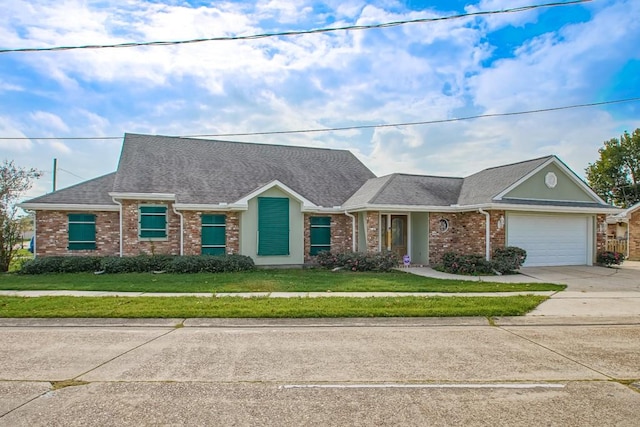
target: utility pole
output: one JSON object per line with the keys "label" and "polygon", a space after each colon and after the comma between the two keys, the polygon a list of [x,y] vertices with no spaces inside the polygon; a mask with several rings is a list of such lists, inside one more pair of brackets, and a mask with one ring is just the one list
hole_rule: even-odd
{"label": "utility pole", "polygon": [[53,179],[53,192],[57,191],[56,190],[57,169],[57,158],[54,158],[53,161],[53,175],[52,173]]}

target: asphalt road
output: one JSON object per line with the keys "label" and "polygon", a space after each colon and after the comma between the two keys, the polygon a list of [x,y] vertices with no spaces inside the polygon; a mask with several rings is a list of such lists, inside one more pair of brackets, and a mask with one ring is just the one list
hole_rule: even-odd
{"label": "asphalt road", "polygon": [[[164,320],[38,320],[0,319],[0,426],[146,425],[287,426],[455,425],[640,426],[640,319],[620,321],[615,319],[504,318],[493,324],[482,318],[459,318],[455,319],[245,320],[168,319]],[[58,381],[70,381],[70,386],[54,389]]]}

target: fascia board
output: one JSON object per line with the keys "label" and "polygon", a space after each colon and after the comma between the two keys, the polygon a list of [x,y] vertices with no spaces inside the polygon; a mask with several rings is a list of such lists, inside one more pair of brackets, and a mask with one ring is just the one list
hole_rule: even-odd
{"label": "fascia board", "polygon": [[78,211],[119,211],[119,206],[115,205],[84,204],[65,204],[57,203],[59,204],[43,203],[22,203],[17,206],[26,210],[40,210],[63,211],[71,211],[69,210]]}
{"label": "fascia board", "polygon": [[117,199],[138,200],[156,200],[171,201],[175,200],[176,196],[175,194],[167,193],[131,193],[113,192],[109,192],[108,195],[112,197]]}
{"label": "fascia board", "polygon": [[318,206],[284,184],[277,180],[275,180],[259,188],[248,194],[242,198],[233,203],[236,205],[248,205],[249,200],[250,200],[270,189],[275,187],[278,188],[292,197],[302,204],[304,208],[314,208]]}
{"label": "fascia board", "polygon": [[183,204],[175,203],[174,206],[176,210],[187,211],[244,211],[248,209],[248,205],[230,204]]}
{"label": "fascia board", "polygon": [[365,205],[345,209],[350,212],[371,211],[422,212],[464,212],[475,211],[479,209],[492,210],[527,211],[538,212],[573,213],[598,214],[609,214],[620,213],[620,209],[612,207],[579,207],[563,206],[541,205],[529,205],[498,203],[484,203],[486,204],[466,205],[434,206],[406,205]]}

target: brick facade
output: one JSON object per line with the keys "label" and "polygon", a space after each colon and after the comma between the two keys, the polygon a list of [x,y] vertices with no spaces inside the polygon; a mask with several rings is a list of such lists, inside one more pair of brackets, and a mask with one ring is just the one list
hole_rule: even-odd
{"label": "brick facade", "polygon": [[365,216],[366,237],[367,243],[366,252],[378,252],[380,248],[380,237],[379,233],[380,225],[380,219],[379,212],[375,211],[365,212],[366,218]]}
{"label": "brick facade", "polygon": [[628,242],[629,260],[640,261],[640,209],[636,209],[635,211],[630,214],[628,225]]}
{"label": "brick facade", "polygon": [[606,250],[607,228],[606,219],[606,215],[602,214],[596,216],[596,253]]}
{"label": "brick facade", "polygon": [[[170,202],[158,201],[159,202],[150,201],[122,200],[123,224],[123,255],[127,256],[162,254],[179,255],[180,251],[180,219],[178,215],[173,212],[173,204]],[[146,205],[167,206],[167,235],[166,239],[156,239],[152,240],[139,238],[139,215],[138,211],[140,205]]]}
{"label": "brick facade", "polygon": [[183,211],[184,223],[184,255],[201,255],[201,246],[202,214],[226,215],[225,223],[226,229],[226,253],[231,254],[238,253],[240,249],[239,246],[240,238],[240,216],[238,212],[219,212],[197,211]]}
{"label": "brick facade", "polygon": [[96,215],[96,250],[68,250],[68,213],[80,213],[73,211],[37,211],[35,216],[36,256],[75,255],[117,256],[119,252],[119,212],[82,212]]}
{"label": "brick facade", "polygon": [[[485,215],[477,212],[449,213],[430,213],[429,218],[429,262],[432,266],[440,262],[444,253],[449,252],[455,252],[461,254],[485,254],[485,237],[486,233],[485,224]],[[490,217],[490,253],[496,248],[505,246],[505,232],[504,223],[505,211],[489,211]],[[443,219],[448,221],[449,227],[445,232],[441,230],[440,223]]]}
{"label": "brick facade", "polygon": [[[324,217],[329,216],[331,219],[330,225],[331,229],[331,252],[341,252],[350,251],[353,249],[352,230],[352,219],[346,215],[342,214],[322,215],[324,214],[304,214],[304,256],[305,262],[311,261],[311,257],[309,255],[311,247],[310,237],[311,231],[310,222],[310,218],[319,216]],[[356,240],[357,238],[357,227],[356,229]]]}

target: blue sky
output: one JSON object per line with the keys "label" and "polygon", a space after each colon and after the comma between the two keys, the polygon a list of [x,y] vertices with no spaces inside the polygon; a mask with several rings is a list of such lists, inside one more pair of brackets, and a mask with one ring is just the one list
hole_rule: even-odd
{"label": "blue sky", "polygon": [[[176,135],[259,132],[415,122],[583,104],[640,96],[640,3],[636,0],[597,0],[583,4],[362,31],[344,31],[254,40],[209,42],[174,46],[0,54],[0,138],[0,151],[0,157],[47,172],[26,196],[37,196],[51,190],[52,158],[59,159],[58,189],[116,170],[122,140],[67,140],[63,137],[122,136],[125,132]],[[117,43],[235,36],[436,17],[546,3],[527,0],[433,1],[405,0],[254,1],[80,0],[15,0],[4,6],[0,21],[0,49],[15,48]],[[621,104],[517,116],[486,118],[428,125],[313,133],[224,137],[218,139],[350,149],[378,175],[399,172],[462,177],[490,166],[556,154],[581,176],[604,141],[640,126],[640,101]],[[42,141],[36,137],[60,137]]]}

